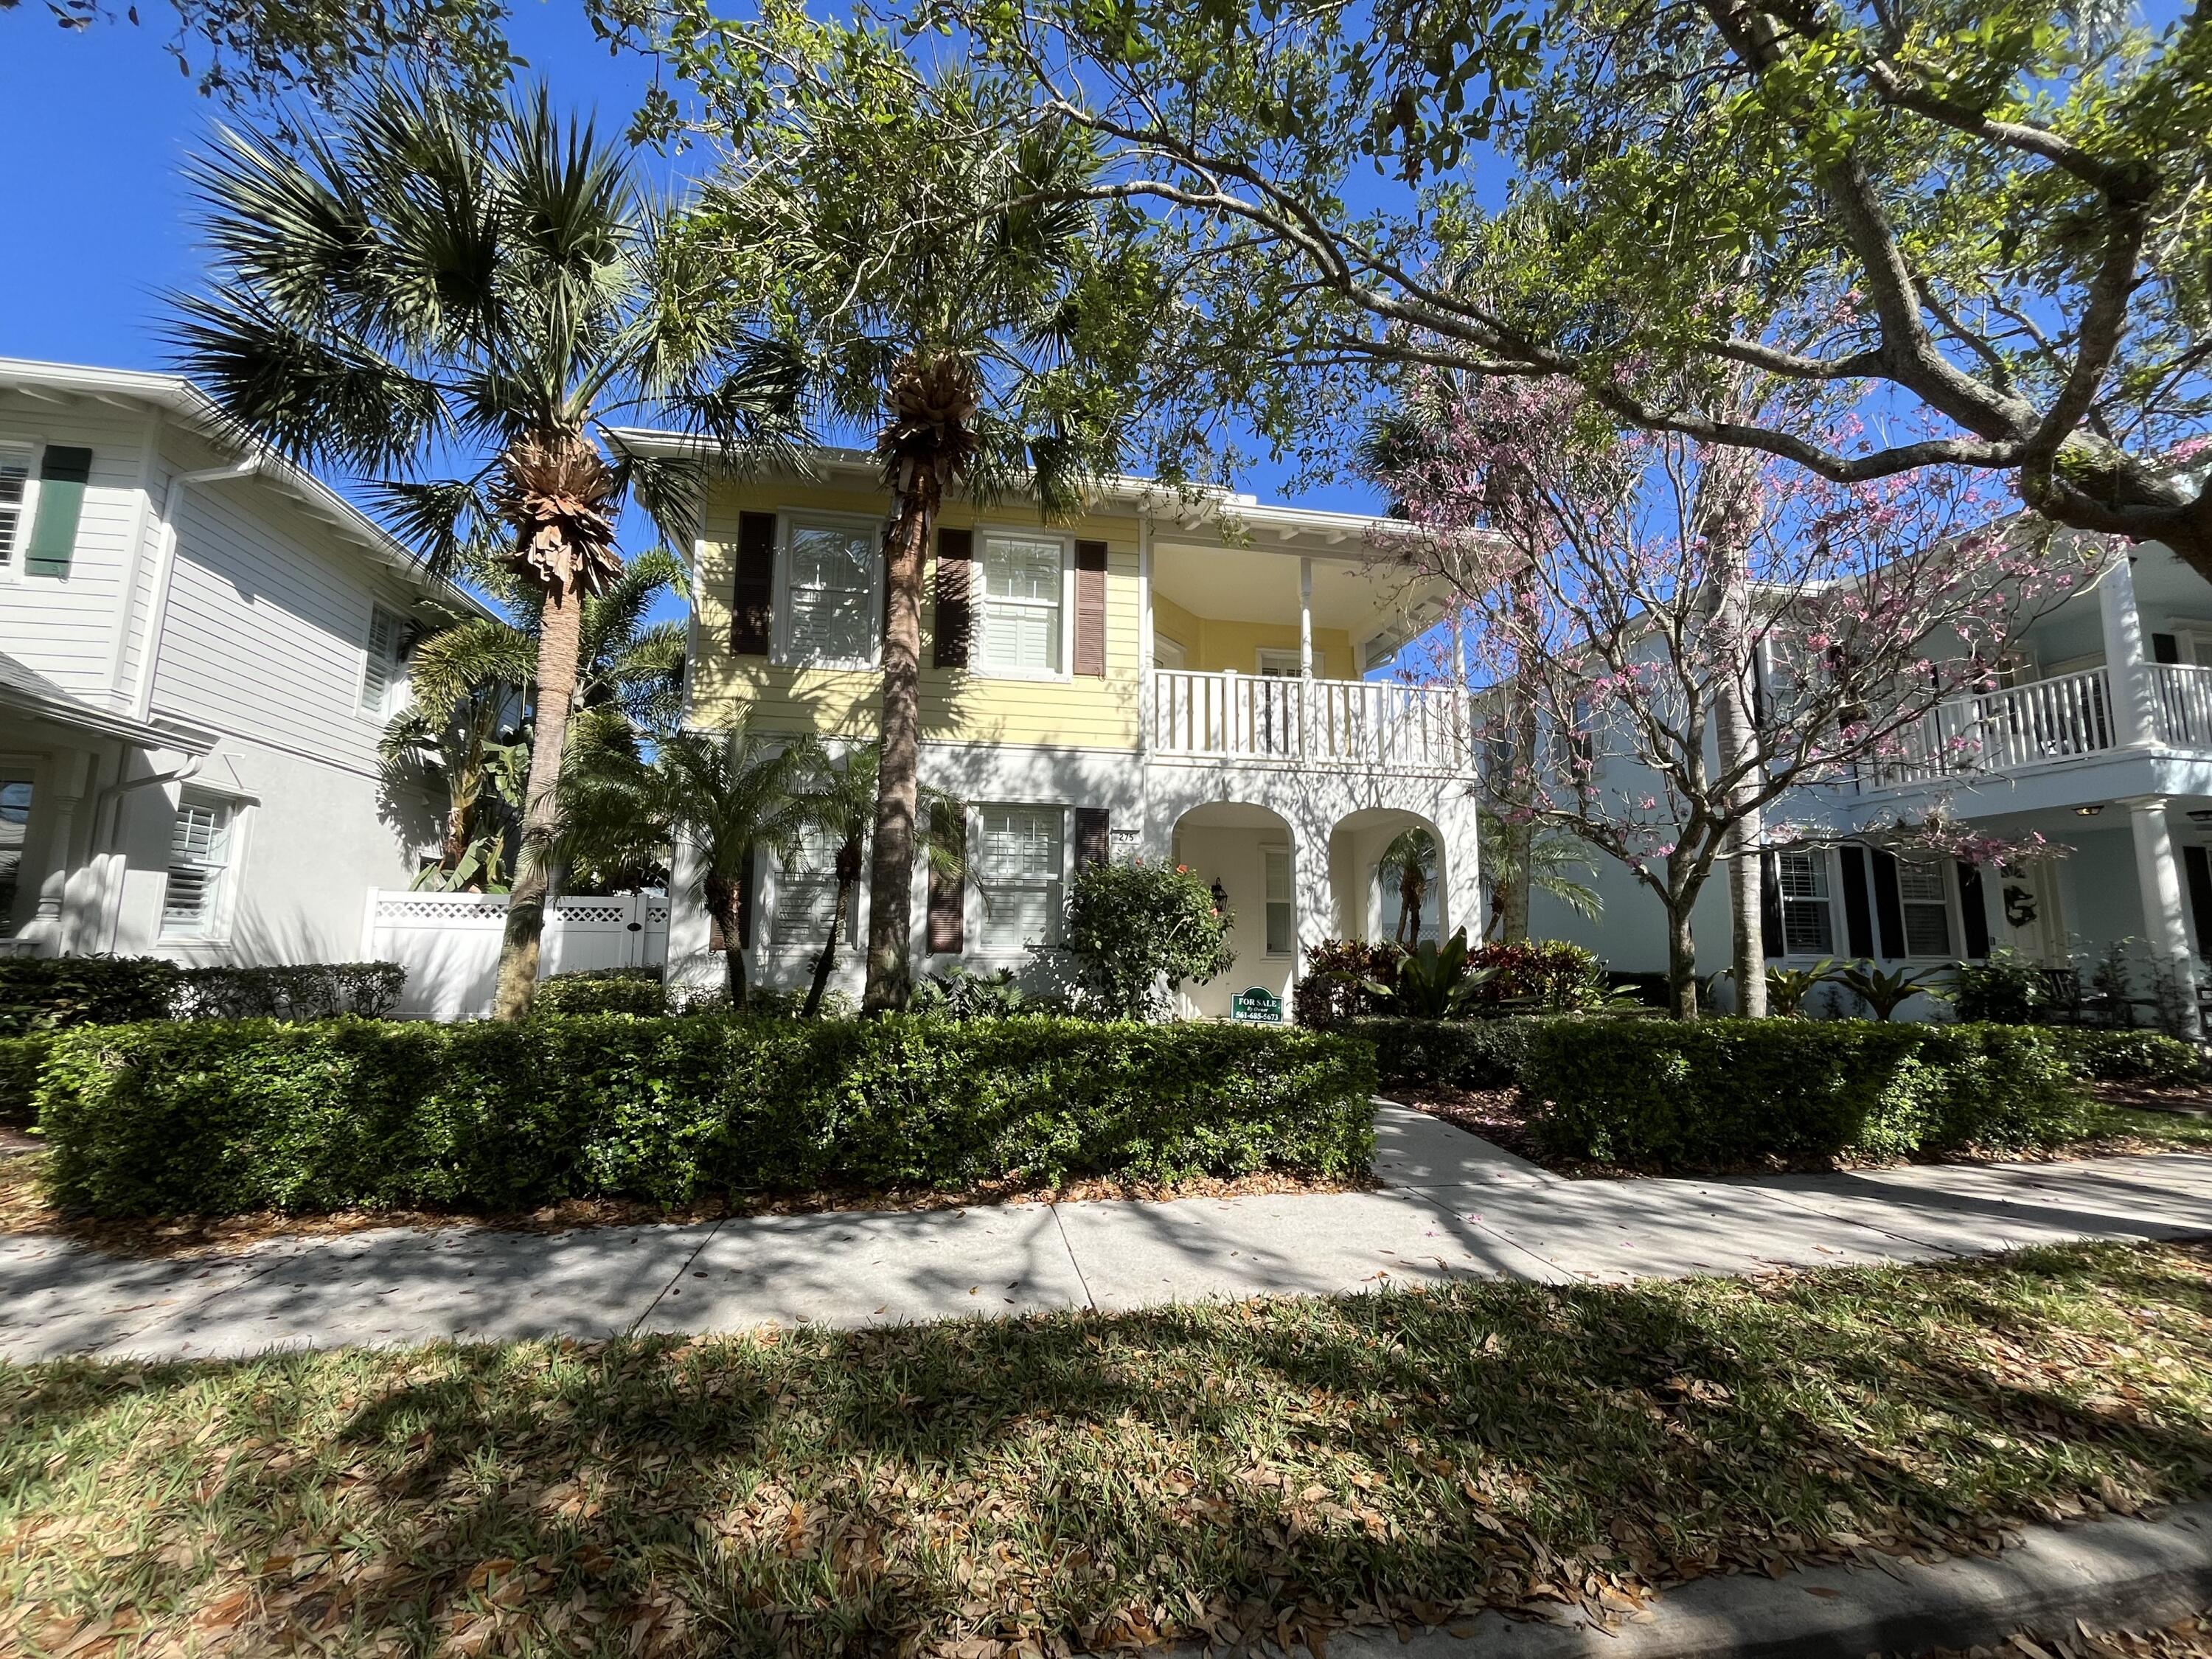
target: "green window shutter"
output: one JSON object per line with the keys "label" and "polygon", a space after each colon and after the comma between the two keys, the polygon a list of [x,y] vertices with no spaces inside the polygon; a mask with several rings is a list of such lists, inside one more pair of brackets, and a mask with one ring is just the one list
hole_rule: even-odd
{"label": "green window shutter", "polygon": [[33,528],[26,554],[25,569],[30,575],[61,577],[69,574],[94,453],[88,448],[49,446],[43,451]]}

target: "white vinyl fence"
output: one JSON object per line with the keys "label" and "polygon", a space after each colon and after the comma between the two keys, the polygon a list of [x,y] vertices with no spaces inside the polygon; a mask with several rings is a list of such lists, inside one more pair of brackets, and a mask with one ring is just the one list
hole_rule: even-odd
{"label": "white vinyl fence", "polygon": [[[505,896],[381,890],[369,893],[364,931],[364,958],[399,963],[409,976],[396,1016],[448,1021],[487,1016],[492,1006],[507,902]],[[562,897],[549,907],[541,948],[540,975],[609,968],[665,965],[670,908],[666,895]]]}

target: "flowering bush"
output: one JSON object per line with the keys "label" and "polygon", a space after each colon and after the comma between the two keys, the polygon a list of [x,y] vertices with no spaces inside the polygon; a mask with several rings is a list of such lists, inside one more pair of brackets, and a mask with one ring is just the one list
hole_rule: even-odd
{"label": "flowering bush", "polygon": [[1473,971],[1495,970],[1475,994],[1478,1006],[1535,1001],[1549,1011],[1576,1011],[1595,1006],[1604,997],[1601,967],[1594,951],[1565,939],[1485,944],[1469,953],[1469,967]]}
{"label": "flowering bush", "polygon": [[1401,953],[1395,945],[1334,939],[1307,948],[1304,970],[1293,992],[1293,1018],[1299,1025],[1322,1030],[1351,1018],[1382,1013],[1387,1001],[1364,985],[1365,981],[1388,987],[1394,985]]}
{"label": "flowering bush", "polygon": [[1165,996],[1186,980],[1204,982],[1229,969],[1235,957],[1228,939],[1230,915],[1216,906],[1210,885],[1186,866],[1101,860],[1078,869],[1068,903],[1065,947],[1077,959],[1079,988],[1093,1011],[1110,1018],[1153,1019],[1165,1013]]}

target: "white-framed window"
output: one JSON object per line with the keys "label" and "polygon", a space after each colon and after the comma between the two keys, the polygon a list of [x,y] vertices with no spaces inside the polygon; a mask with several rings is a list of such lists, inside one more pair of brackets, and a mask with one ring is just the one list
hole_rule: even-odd
{"label": "white-framed window", "polygon": [[33,450],[27,445],[0,444],[0,577],[11,576],[21,569],[21,549],[28,538],[33,520]]}
{"label": "white-framed window", "polygon": [[878,523],[850,520],[793,518],[787,521],[780,568],[782,592],[775,613],[781,620],[782,661],[792,665],[858,669],[873,668],[879,659],[883,603],[881,532]]}
{"label": "white-framed window", "polygon": [[1793,956],[1823,956],[1833,954],[1835,933],[1827,854],[1822,850],[1781,851],[1776,859],[1784,954]]}
{"label": "white-framed window", "polygon": [[1897,865],[1899,892],[1903,917],[1905,953],[1907,957],[1947,958],[1954,956],[1948,884],[1943,866],[1936,862],[1899,860]]}
{"label": "white-framed window", "polygon": [[975,861],[976,882],[982,904],[981,949],[991,953],[1016,953],[1033,944],[1054,944],[1058,938],[1065,857],[1065,810],[1058,806],[987,805],[979,809],[981,832]]}
{"label": "white-framed window", "polygon": [[1291,853],[1287,848],[1263,850],[1265,870],[1265,949],[1270,957],[1295,955],[1296,943],[1295,907],[1293,896]]}
{"label": "white-framed window", "polygon": [[1057,678],[1064,675],[1067,653],[1066,622],[1070,609],[1068,550],[1066,542],[1049,537],[995,532],[983,537],[978,562],[981,565],[975,660],[981,672],[1010,678]]}
{"label": "white-framed window", "polygon": [[797,857],[779,865],[772,936],[775,945],[818,951],[828,935],[836,905],[835,850],[817,828],[811,826],[803,833]]}
{"label": "white-framed window", "polygon": [[372,609],[369,628],[364,647],[363,667],[359,697],[359,710],[365,717],[385,720],[400,703],[405,682],[404,648],[406,641],[406,623],[403,618],[379,605]]}
{"label": "white-framed window", "polygon": [[26,768],[0,768],[0,938],[11,937],[15,930],[15,909],[20,890],[33,789],[33,774]]}
{"label": "white-framed window", "polygon": [[218,932],[229,860],[233,811],[228,803],[186,796],[180,803],[173,823],[161,932],[167,938],[207,938]]}

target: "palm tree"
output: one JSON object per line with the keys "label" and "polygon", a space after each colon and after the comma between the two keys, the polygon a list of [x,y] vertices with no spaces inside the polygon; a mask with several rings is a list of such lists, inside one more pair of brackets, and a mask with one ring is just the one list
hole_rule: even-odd
{"label": "palm tree", "polygon": [[1508,942],[1515,939],[1509,924],[1517,891],[1517,909],[1525,939],[1529,892],[1544,892],[1587,920],[1595,920],[1601,910],[1601,895],[1585,878],[1595,872],[1585,846],[1563,830],[1528,828],[1515,836],[1499,814],[1486,805],[1478,807],[1479,854],[1482,869],[1489,874],[1492,891],[1491,926],[1485,933],[1497,932]]}
{"label": "palm tree", "polygon": [[1434,836],[1425,828],[1416,825],[1399,833],[1386,847],[1381,857],[1378,872],[1386,882],[1395,878],[1400,898],[1400,916],[1394,935],[1395,941],[1408,951],[1419,942],[1421,910],[1436,871],[1437,847]]}
{"label": "palm tree", "polygon": [[760,851],[795,859],[808,813],[798,793],[816,763],[811,744],[790,744],[740,728],[726,732],[682,730],[665,733],[655,743],[649,758],[605,749],[581,757],[563,793],[556,847],[562,856],[611,865],[641,864],[679,848],[689,848],[701,868],[707,908],[722,935],[726,991],[732,1009],[743,1009],[748,999],[741,908],[748,871]]}
{"label": "palm tree", "polygon": [[468,692],[433,712],[413,700],[388,721],[379,740],[380,770],[387,787],[443,795],[445,804],[439,857],[419,872],[413,886],[443,890],[495,890],[502,884],[510,823],[496,805],[496,776],[509,751],[522,738],[509,724],[517,710],[513,690],[495,682]]}
{"label": "palm tree", "polygon": [[518,1018],[532,1000],[561,771],[581,641],[580,602],[605,590],[622,572],[614,526],[625,500],[641,504],[674,545],[687,546],[702,472],[698,462],[611,459],[597,437],[618,414],[641,410],[691,427],[731,458],[789,453],[794,380],[787,364],[729,325],[714,283],[642,199],[627,152],[556,113],[545,90],[487,115],[432,85],[372,83],[295,143],[228,128],[189,169],[213,264],[205,293],[177,300],[177,357],[234,420],[296,463],[342,468],[361,480],[391,527],[434,573],[462,574],[474,550],[498,544],[509,579],[539,602],[533,680],[538,694],[520,869],[508,908],[495,1012]]}
{"label": "palm tree", "polygon": [[[818,1014],[863,870],[866,841],[876,820],[880,746],[871,744],[854,747],[841,761],[820,752],[799,800],[807,823],[830,847],[836,894],[826,937],[817,959],[801,1017],[811,1019]],[[957,878],[964,871],[960,835],[945,828],[947,815],[961,812],[963,804],[925,786],[920,791],[919,849],[933,873]]]}
{"label": "palm tree", "polygon": [[1102,210],[1066,198],[1095,173],[1094,142],[1078,130],[1023,123],[1025,101],[1012,88],[957,72],[931,82],[887,40],[865,31],[793,24],[812,60],[770,118],[731,122],[742,148],[705,194],[700,222],[733,269],[747,271],[762,296],[760,328],[811,362],[813,397],[837,420],[872,430],[890,497],[879,773],[871,854],[866,1012],[902,1006],[910,989],[911,889],[917,842],[920,618],[923,570],[939,507],[949,490],[983,501],[1026,495],[1048,517],[1074,512],[1091,479],[1119,468],[1144,330],[1133,270],[1110,250]]}

